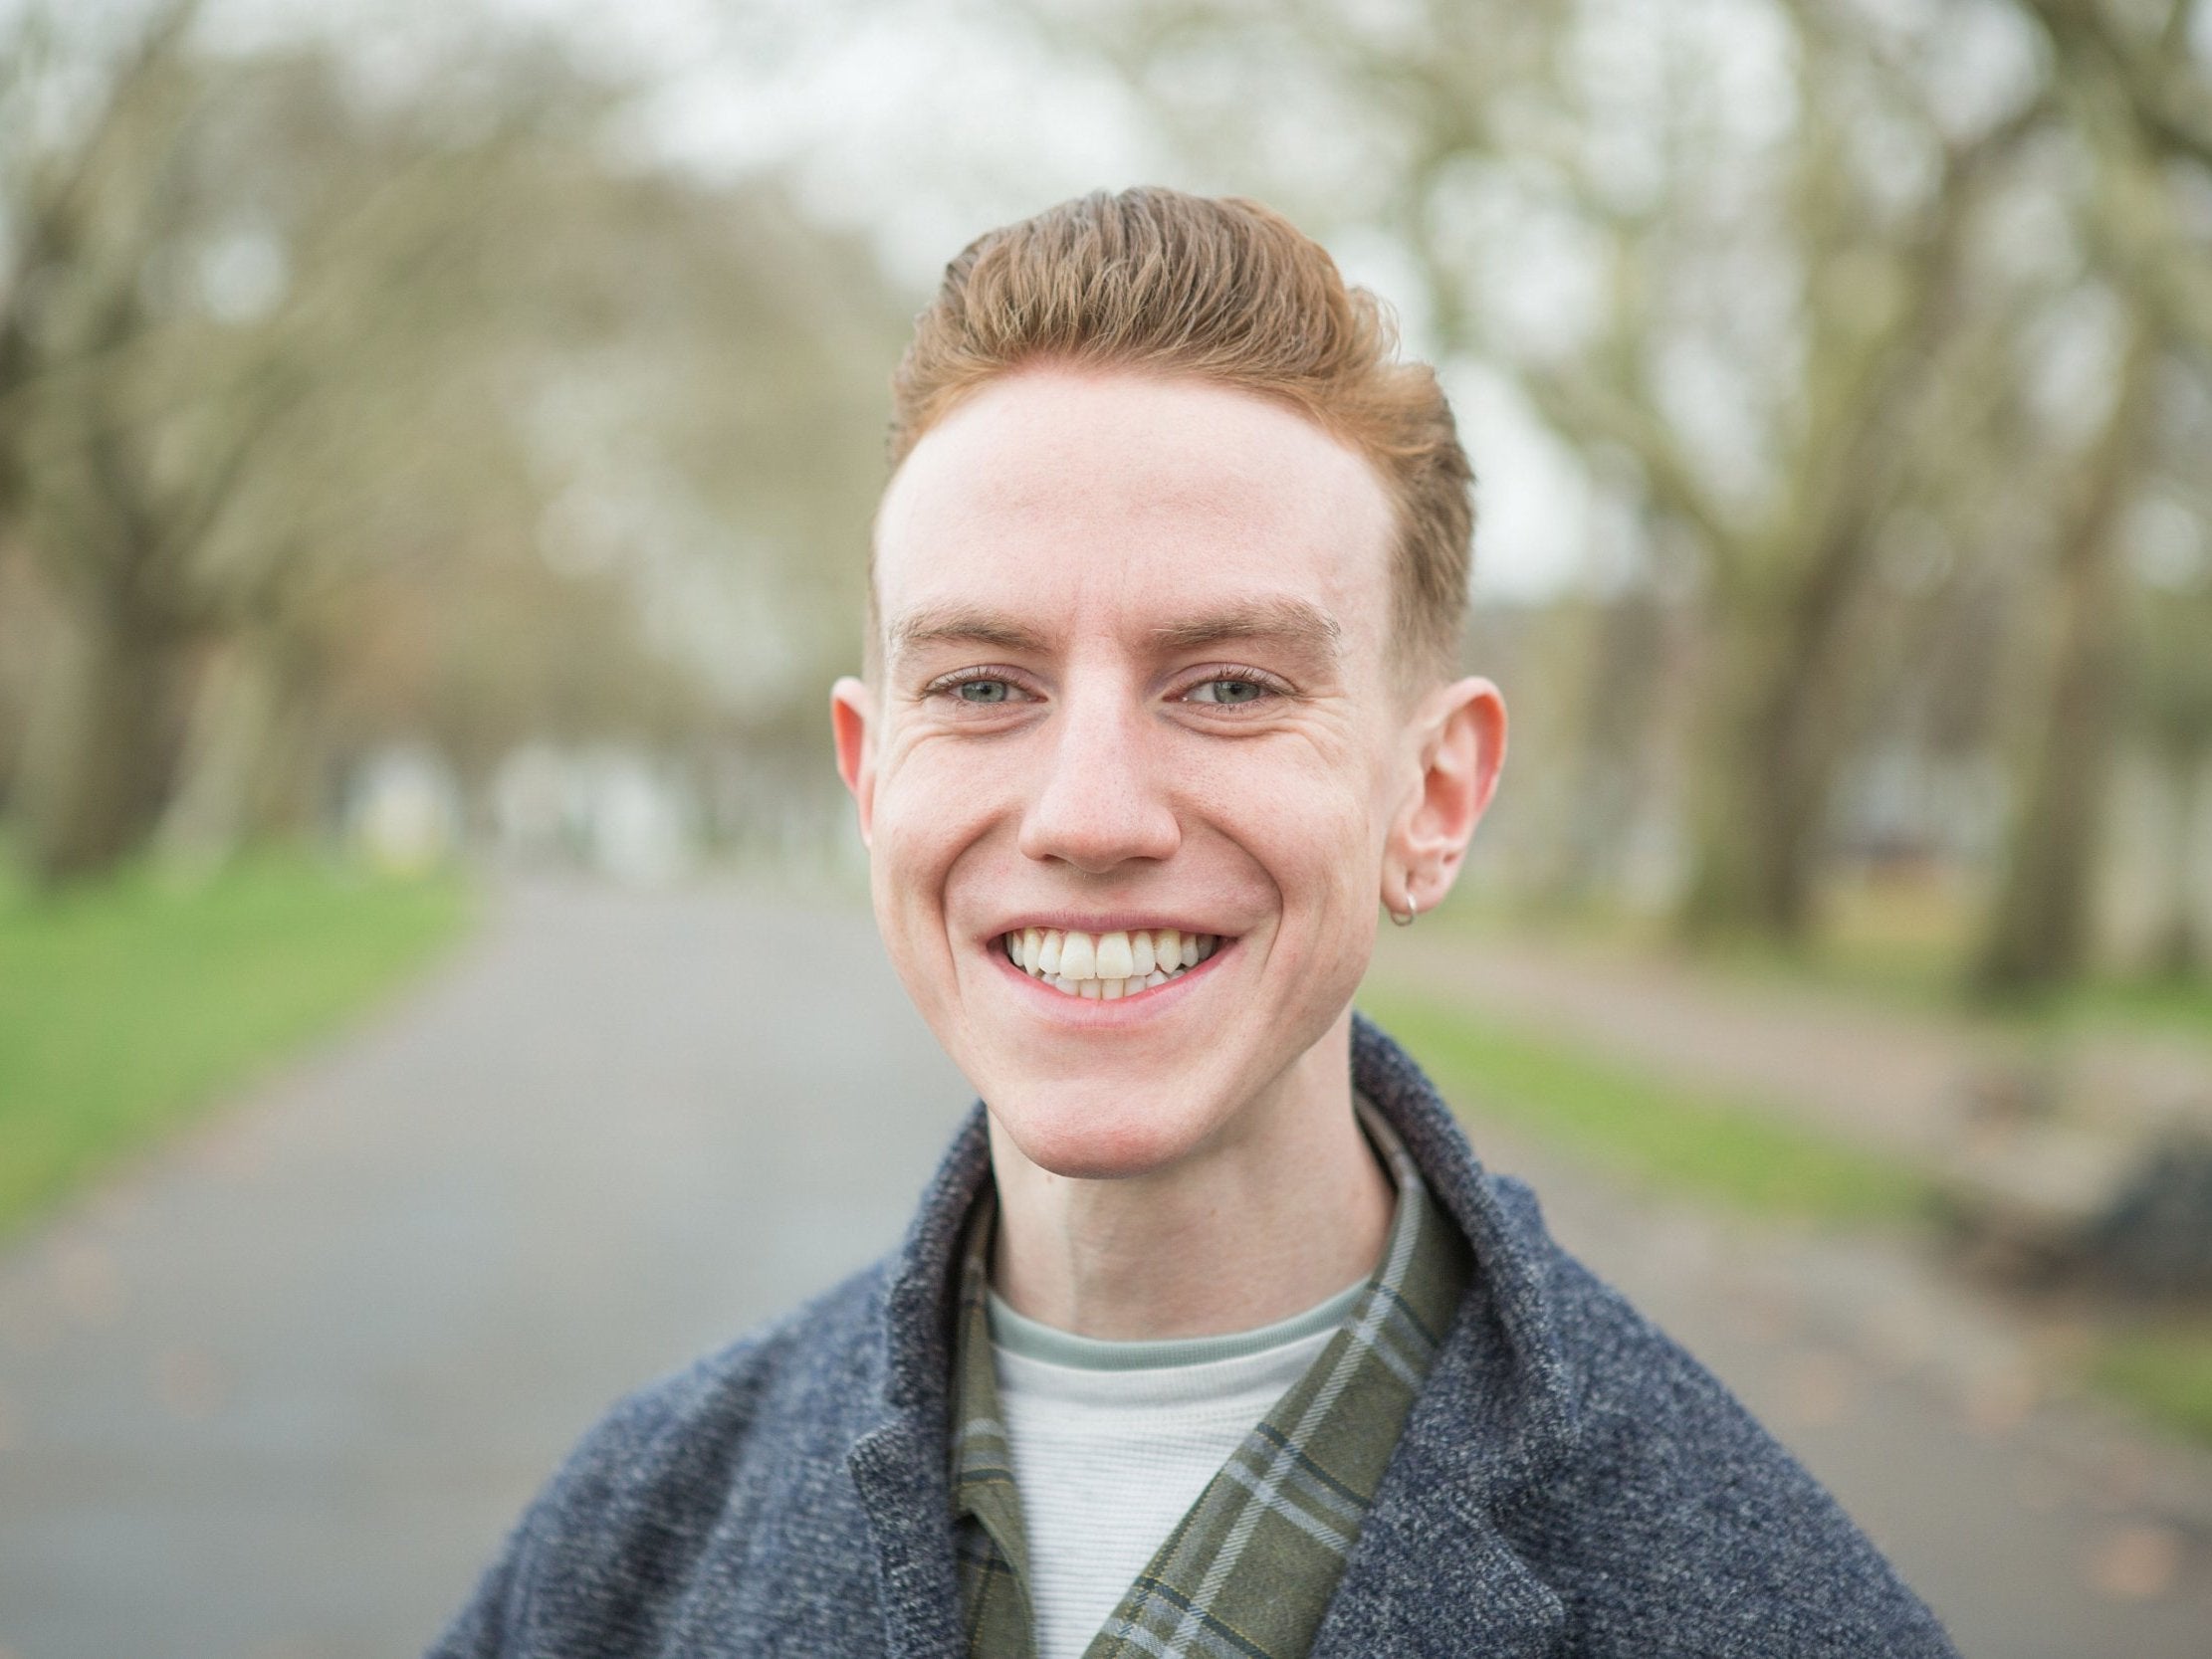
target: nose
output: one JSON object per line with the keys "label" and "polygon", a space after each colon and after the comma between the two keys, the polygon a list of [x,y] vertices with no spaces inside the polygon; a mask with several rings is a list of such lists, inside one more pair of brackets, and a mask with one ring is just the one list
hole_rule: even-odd
{"label": "nose", "polygon": [[1131,860],[1165,860],[1179,848],[1180,828],[1162,766],[1167,756],[1139,701],[1102,687],[1068,689],[1049,727],[1042,772],[1022,818],[1017,846],[1025,856],[1042,861],[1060,860],[1090,874],[1105,874]]}

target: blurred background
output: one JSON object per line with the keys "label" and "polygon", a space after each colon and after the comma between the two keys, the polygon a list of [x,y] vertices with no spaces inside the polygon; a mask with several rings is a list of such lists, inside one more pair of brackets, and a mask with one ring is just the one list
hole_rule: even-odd
{"label": "blurred background", "polygon": [[1501,682],[1516,721],[1505,788],[1451,903],[1384,943],[1362,1002],[1435,1070],[1490,1162],[1534,1179],[1561,1236],[1724,1375],[1883,1543],[1973,1655],[2201,1654],[2212,1616],[2212,4],[2205,0],[0,0],[0,1657],[411,1653],[429,1639],[528,1495],[607,1400],[887,1248],[968,1097],[880,962],[824,718],[829,679],[857,664],[866,529],[884,475],[889,371],[942,264],[977,232],[1089,188],[1147,182],[1253,195],[1285,211],[1395,307],[1409,351],[1440,365],[1482,481],[1469,667]]}

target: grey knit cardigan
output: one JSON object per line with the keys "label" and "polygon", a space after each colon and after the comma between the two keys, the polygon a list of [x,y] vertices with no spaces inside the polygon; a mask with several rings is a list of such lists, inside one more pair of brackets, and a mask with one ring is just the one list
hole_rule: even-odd
{"label": "grey knit cardigan", "polygon": [[[1353,1076],[1395,1127],[1473,1248],[1477,1272],[1406,1428],[1311,1651],[1317,1658],[1602,1656],[1624,1659],[1953,1654],[1940,1625],[1828,1495],[1711,1374],[1549,1238],[1527,1187],[1483,1171],[1455,1121],[1406,1053],[1363,1017],[1355,1021]],[[962,1655],[945,1425],[956,1239],[989,1165],[980,1104],[951,1146],[898,1252],[791,1314],[619,1403],[584,1438],[524,1516],[469,1602],[431,1650],[434,1659]]]}

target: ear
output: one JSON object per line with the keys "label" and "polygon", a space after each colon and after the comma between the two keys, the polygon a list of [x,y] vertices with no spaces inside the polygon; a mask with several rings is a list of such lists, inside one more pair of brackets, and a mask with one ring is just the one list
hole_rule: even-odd
{"label": "ear", "polygon": [[840,776],[856,802],[859,832],[864,845],[872,846],[872,812],[875,781],[873,727],[876,717],[874,694],[863,681],[849,676],[838,679],[832,688],[831,715],[836,761]]}
{"label": "ear", "polygon": [[1506,716],[1501,694],[1488,680],[1473,676],[1439,688],[1423,699],[1408,724],[1408,738],[1414,743],[1418,777],[1394,821],[1385,861],[1384,906],[1395,911],[1409,903],[1425,912],[1434,909],[1449,891],[1473,833],[1494,792],[1506,747]]}

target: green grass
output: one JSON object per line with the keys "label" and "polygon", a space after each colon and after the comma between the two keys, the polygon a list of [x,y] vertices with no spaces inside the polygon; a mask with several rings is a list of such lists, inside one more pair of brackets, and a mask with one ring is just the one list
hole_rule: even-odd
{"label": "green grass", "polygon": [[2062,999],[2054,1014],[2059,1020],[2093,1028],[2127,1028],[2187,1035],[2212,1045],[2212,979],[2143,978],[2093,982]]}
{"label": "green grass", "polygon": [[267,855],[188,886],[139,868],[91,887],[40,900],[13,880],[0,885],[0,1236],[8,1235],[92,1176],[384,992],[460,933],[468,910],[466,890],[451,876],[406,882],[372,878],[299,856]]}
{"label": "green grass", "polygon": [[1993,1003],[1972,991],[1969,971],[1978,912],[1951,884],[1899,881],[1848,889],[1830,896],[1817,935],[1796,949],[1748,938],[1722,938],[1685,952],[1664,916],[1594,907],[1564,914],[1531,913],[1489,896],[1454,896],[1436,916],[1442,929],[1466,938],[1526,936],[1604,955],[1670,958],[1686,971],[1740,984],[1793,986],[1875,1006],[2026,1034],[2059,1037],[2096,1033],[2179,1036],[2212,1046],[2212,977],[2157,977],[2102,969],[2053,994]]}
{"label": "green grass", "polygon": [[1973,991],[1964,950],[1912,939],[1845,935],[1822,941],[1817,947],[1797,953],[1746,941],[1718,947],[1705,958],[1716,971],[1740,980],[1786,983],[1900,1011],[1928,1013],[1973,1025],[1989,1025],[2024,1035],[2060,1038],[2092,1034],[2176,1036],[2212,1046],[2212,980],[2098,973],[2052,992],[1995,1000]]}
{"label": "green grass", "polygon": [[1587,1055],[1574,1045],[1492,1022],[1452,1006],[1383,986],[1362,995],[1363,1007],[1400,1040],[1466,1114],[1555,1148],[1618,1177],[1742,1211],[1826,1223],[1891,1223],[1919,1217],[1929,1208],[1930,1187],[1910,1166],[1804,1129],[1770,1108],[1667,1085],[1631,1066]]}
{"label": "green grass", "polygon": [[2212,1327],[2141,1330],[2111,1335],[2101,1342],[2090,1369],[2090,1380],[2098,1387],[2137,1408],[2157,1421],[2205,1445],[2212,1446]]}
{"label": "green grass", "polygon": [[[1920,1220],[1930,1212],[1931,1186],[1911,1167],[1806,1130],[1753,1103],[1672,1088],[1627,1066],[1586,1055],[1572,1045],[1483,1019],[1447,1004],[1385,985],[1363,993],[1361,1006],[1405,1045],[1472,1123],[1492,1125],[1641,1187],[1757,1215],[1836,1225],[1883,1225]],[[2104,1331],[2095,1341],[2085,1380],[2175,1434],[2212,1447],[2212,1327],[2199,1323]]]}

